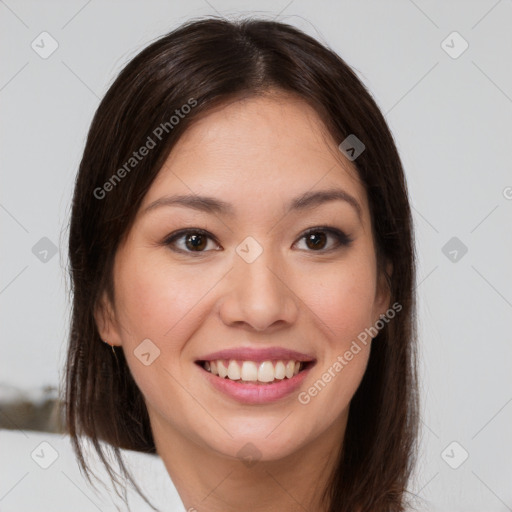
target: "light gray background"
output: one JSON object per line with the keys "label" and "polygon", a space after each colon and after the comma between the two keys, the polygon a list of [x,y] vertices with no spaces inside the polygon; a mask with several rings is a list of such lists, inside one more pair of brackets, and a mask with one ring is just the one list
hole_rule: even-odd
{"label": "light gray background", "polygon": [[[511,267],[512,174],[511,170],[512,142],[512,4],[511,0],[449,1],[391,0],[383,1],[229,1],[225,0],[149,1],[39,1],[0,0],[1,187],[0,191],[1,253],[0,296],[1,343],[0,384],[30,390],[58,383],[63,363],[69,309],[65,282],[67,227],[72,188],[89,124],[97,105],[121,67],[144,46],[191,17],[216,13],[229,17],[259,14],[295,25],[334,49],[353,67],[375,97],[392,130],[405,167],[414,213],[418,267],[423,429],[421,461],[411,490],[426,500],[425,511],[512,511],[512,390],[511,367],[512,272]],[[45,30],[58,42],[58,49],[45,60],[30,47]],[[56,255],[43,263],[31,250],[45,236],[59,248]],[[442,248],[454,237],[469,249],[446,257]],[[463,43],[449,35],[456,30],[470,46],[455,59],[445,51],[457,52]],[[37,480],[25,479],[13,493],[30,493]],[[461,461],[465,449],[470,457],[456,469],[450,468]],[[8,484],[0,483],[0,498],[8,489]]]}

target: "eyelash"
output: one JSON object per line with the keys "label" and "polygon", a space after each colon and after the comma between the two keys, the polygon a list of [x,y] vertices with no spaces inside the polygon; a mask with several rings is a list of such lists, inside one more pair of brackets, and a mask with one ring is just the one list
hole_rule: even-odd
{"label": "eyelash", "polygon": [[[327,233],[333,236],[336,241],[336,246],[329,249],[321,249],[317,251],[313,250],[309,250],[306,252],[319,253],[327,253],[343,247],[347,247],[351,245],[354,239],[337,228],[326,226],[319,226],[307,230],[299,237],[299,241],[304,239],[309,235],[313,233]],[[198,234],[207,237],[212,240],[218,245],[220,245],[209,232],[199,228],[188,228],[186,229],[180,230],[171,234],[162,241],[163,245],[170,246],[177,240],[189,234]],[[193,251],[169,247],[174,252],[190,254],[195,257],[203,255],[210,251]]]}

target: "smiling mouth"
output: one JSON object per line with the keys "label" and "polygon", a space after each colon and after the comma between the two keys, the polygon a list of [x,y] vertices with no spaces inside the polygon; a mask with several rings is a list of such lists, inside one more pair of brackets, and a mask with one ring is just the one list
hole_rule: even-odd
{"label": "smiling mouth", "polygon": [[291,379],[298,374],[314,365],[316,361],[275,360],[270,360],[258,362],[250,361],[228,360],[217,360],[213,361],[195,361],[204,370],[220,378],[227,379],[234,382],[244,384],[272,384]]}

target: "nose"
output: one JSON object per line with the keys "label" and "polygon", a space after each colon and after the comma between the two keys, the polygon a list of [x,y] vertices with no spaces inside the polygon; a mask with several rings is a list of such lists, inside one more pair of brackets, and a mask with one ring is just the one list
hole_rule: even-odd
{"label": "nose", "polygon": [[225,294],[220,307],[220,315],[224,323],[230,326],[243,325],[257,331],[271,331],[291,325],[297,320],[299,309],[299,299],[295,293],[293,284],[290,280],[291,273],[286,271],[284,263],[271,256],[270,251],[264,251],[253,263],[248,263],[236,255],[234,261],[234,267],[228,275]]}

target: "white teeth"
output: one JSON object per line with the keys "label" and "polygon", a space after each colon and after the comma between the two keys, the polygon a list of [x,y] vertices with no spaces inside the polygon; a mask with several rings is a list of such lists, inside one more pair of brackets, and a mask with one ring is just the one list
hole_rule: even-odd
{"label": "white teeth", "polygon": [[230,380],[239,380],[241,377],[241,373],[239,365],[233,360],[232,359],[229,363],[228,367],[228,371],[227,375]]}
{"label": "white teeth", "polygon": [[272,382],[274,379],[274,366],[271,361],[265,361],[260,364],[258,371],[258,381],[263,382]]}
{"label": "white teeth", "polygon": [[244,381],[258,381],[258,370],[257,366],[254,362],[250,361],[244,361],[242,365],[241,374],[241,379]]}
{"label": "white teeth", "polygon": [[280,380],[284,379],[286,375],[285,372],[285,366],[283,362],[282,361],[278,361],[275,366],[275,378]]}
{"label": "white teeth", "polygon": [[228,373],[228,369],[225,366],[223,362],[219,360],[218,362],[217,360],[217,368],[219,377],[223,378],[227,377]]}
{"label": "white teeth", "polygon": [[293,361],[288,361],[285,368],[285,373],[287,378],[292,378],[294,374],[295,364],[295,362]]}
{"label": "white teeth", "polygon": [[304,364],[298,361],[291,360],[287,361],[263,361],[259,363],[251,361],[245,361],[241,362],[234,360],[225,361],[221,360],[215,361],[205,361],[203,365],[204,369],[215,375],[217,375],[222,378],[227,378],[234,381],[238,381],[270,383],[276,380],[290,379],[299,373]]}

